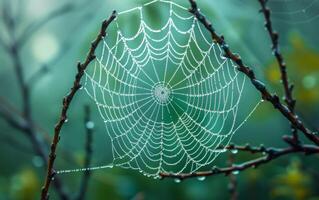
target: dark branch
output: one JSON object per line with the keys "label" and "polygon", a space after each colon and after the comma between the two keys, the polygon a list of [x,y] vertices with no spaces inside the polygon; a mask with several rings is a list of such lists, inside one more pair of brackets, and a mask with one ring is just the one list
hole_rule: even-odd
{"label": "dark branch", "polygon": [[19,151],[17,152],[27,153],[33,155],[34,153],[34,151],[29,148],[28,145],[27,145],[23,142],[18,141],[16,137],[13,136],[15,135],[8,133],[0,132],[0,140],[6,144],[14,150]]}
{"label": "dark branch", "polygon": [[[288,143],[290,147],[280,149],[271,147],[269,148],[262,147],[241,146],[231,145],[224,147],[218,147],[222,149],[246,151],[252,153],[262,153],[267,155],[246,162],[228,167],[221,168],[215,167],[209,171],[190,173],[192,174],[178,174],[162,173],[159,175],[163,178],[170,177],[170,178],[185,179],[195,177],[212,176],[210,175],[223,174],[228,175],[235,172],[235,173],[251,168],[255,168],[262,164],[264,164],[284,155],[301,152],[307,155],[319,153],[319,138],[311,131],[304,126],[303,122],[299,120],[297,115],[291,110],[281,103],[277,96],[269,92],[264,84],[257,79],[252,69],[245,65],[244,64],[239,55],[234,54],[230,49],[225,41],[224,37],[217,34],[209,21],[200,13],[194,0],[189,0],[191,5],[190,11],[205,27],[211,34],[213,41],[219,44],[223,50],[225,56],[237,64],[238,70],[248,76],[254,86],[261,94],[263,99],[268,101],[286,117],[290,121],[293,126],[303,132],[306,137],[318,146],[297,144],[295,142],[296,138],[287,136],[283,136],[283,140]],[[278,49],[278,44],[275,43],[276,48]],[[272,33],[272,28],[270,32]]]}
{"label": "dark branch", "polygon": [[17,117],[12,113],[8,109],[3,103],[1,99],[0,100],[0,116],[11,126],[16,129],[21,131],[25,131],[27,129],[28,125],[26,121],[25,121],[23,117]]}
{"label": "dark branch", "polygon": [[[86,136],[85,153],[86,151],[84,163],[84,168],[88,168],[90,166],[92,158],[92,149],[93,135],[93,131],[94,125],[92,121],[91,120],[91,113],[90,108],[87,104],[85,107],[85,117],[84,121],[86,133]],[[91,172],[87,170],[88,171],[84,171],[84,172],[80,186],[79,192],[76,198],[74,199],[78,200],[82,200],[85,199],[85,195],[87,191],[89,181],[91,174]]]}
{"label": "dark branch", "polygon": [[257,79],[253,70],[249,67],[245,65],[239,55],[233,53],[230,49],[223,36],[218,35],[215,31],[212,25],[198,9],[195,0],[189,0],[191,4],[191,9],[189,10],[205,27],[211,34],[213,41],[220,45],[224,52],[224,56],[232,60],[237,66],[239,71],[245,74],[249,78],[251,82],[254,86],[261,94],[263,99],[269,102],[273,105],[275,109],[279,110],[283,116],[287,118],[291,123],[295,127],[304,133],[307,138],[319,146],[319,137],[312,131],[305,127],[304,123],[300,120],[298,116],[292,112],[284,105],[280,101],[279,97],[275,94],[271,94],[266,87],[261,81]]}
{"label": "dark branch", "polygon": [[[228,187],[230,194],[230,200],[236,200],[238,199],[237,184],[238,184],[237,181],[236,174],[230,174],[229,179],[229,183]],[[234,154],[232,153],[229,154],[228,165],[231,166],[232,166],[234,162]]]}
{"label": "dark branch", "polygon": [[1,46],[4,50],[8,51],[9,49],[8,45],[6,43],[2,37],[0,35],[0,48]]}
{"label": "dark branch", "polygon": [[85,60],[83,63],[78,63],[77,67],[78,71],[75,78],[73,85],[68,95],[63,98],[63,103],[61,112],[60,117],[56,125],[54,130],[54,134],[51,146],[48,162],[48,167],[43,188],[42,187],[41,198],[43,200],[45,200],[49,198],[48,192],[53,178],[55,174],[53,167],[56,156],[56,151],[58,144],[60,136],[60,132],[64,124],[67,119],[67,114],[70,104],[78,90],[82,87],[80,83],[85,70],[90,63],[95,59],[95,51],[100,41],[104,38],[106,34],[106,30],[109,25],[116,17],[116,13],[114,10],[112,14],[108,19],[103,21],[100,32],[96,38],[91,44],[91,47]]}
{"label": "dark branch", "polygon": [[[38,134],[34,126],[32,118],[32,111],[30,101],[30,89],[27,84],[25,79],[23,63],[21,60],[20,53],[21,48],[17,42],[16,35],[16,31],[15,20],[13,16],[8,9],[4,8],[3,19],[5,25],[11,38],[7,51],[13,63],[14,73],[15,73],[20,90],[22,98],[22,118],[17,118],[7,109],[2,109],[1,112],[2,117],[13,127],[23,132],[27,136],[31,143],[35,151],[42,159],[45,163],[47,156],[46,147],[47,147],[42,138],[38,137]],[[65,200],[68,199],[67,195],[62,184],[58,178],[54,185],[60,198]],[[7,5],[10,6],[9,0],[4,2],[9,4]]]}
{"label": "dark branch", "polygon": [[217,147],[217,149],[222,149],[231,151],[235,151],[248,152],[252,154],[259,153],[268,153],[269,149],[264,147],[264,145],[260,145],[259,147],[255,146],[251,146],[250,144],[242,145],[240,145],[230,144],[226,146],[220,145],[222,146]]}
{"label": "dark branch", "polygon": [[[289,82],[286,67],[287,69],[284,59],[283,55],[281,53],[279,46],[279,33],[274,30],[271,19],[271,11],[267,6],[267,4],[268,0],[258,0],[261,6],[261,10],[260,10],[263,14],[265,21],[265,27],[268,33],[272,43],[272,50],[277,62],[281,75],[281,80],[284,90],[284,99],[289,109],[293,114],[294,112],[296,101],[292,95],[293,88],[294,86],[289,84]],[[292,124],[291,125],[292,132],[294,139],[296,146],[299,142],[297,131],[296,127]]]}
{"label": "dark branch", "polygon": [[212,170],[187,174],[176,174],[164,173],[160,173],[161,178],[176,178],[182,180],[190,178],[198,177],[209,176],[220,174],[229,175],[234,172],[237,173],[241,171],[245,170],[249,168],[256,168],[260,165],[267,163],[277,158],[288,154],[300,152],[305,154],[306,155],[315,154],[319,153],[319,147],[312,145],[303,145],[298,148],[299,149],[293,147],[283,148],[284,149],[272,148],[267,148],[267,155],[264,156],[256,159],[250,160],[241,164],[234,164],[233,166],[221,168],[215,167]]}
{"label": "dark branch", "polygon": [[39,69],[31,75],[32,76],[28,79],[28,83],[29,87],[32,87],[34,85],[49,72],[49,66],[45,64],[44,64],[42,65],[41,65]]}

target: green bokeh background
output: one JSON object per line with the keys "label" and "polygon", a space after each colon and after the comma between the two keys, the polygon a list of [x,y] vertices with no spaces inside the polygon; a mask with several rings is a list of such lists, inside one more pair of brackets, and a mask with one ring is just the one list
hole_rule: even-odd
{"label": "green bokeh background", "polygon": [[[28,24],[42,19],[55,9],[69,3],[79,6],[71,12],[56,18],[34,33],[23,48],[21,58],[23,62],[25,77],[30,77],[44,64],[48,65],[48,72],[32,84],[32,105],[34,121],[39,128],[39,135],[49,141],[52,134],[54,125],[59,115],[62,97],[68,92],[76,72],[76,61],[84,59],[91,40],[95,37],[101,21],[109,15],[113,9],[121,11],[135,7],[149,1],[125,0],[96,0],[90,1],[54,0],[11,0],[12,7],[4,7],[5,0],[1,0],[1,19],[3,15],[3,8],[17,13],[17,35],[21,34]],[[273,17],[274,25],[280,33],[280,44],[288,65],[290,80],[295,83],[295,96],[297,100],[297,112],[312,130],[318,130],[319,98],[319,39],[318,35],[319,17],[319,2],[304,0],[281,0],[269,3],[274,12]],[[269,87],[272,92],[282,95],[278,70],[270,49],[270,42],[264,29],[262,15],[258,14],[259,7],[257,1],[247,0],[202,0],[197,2],[207,17],[213,21],[216,29],[223,34],[234,51],[240,53],[245,61]],[[94,171],[88,189],[86,199],[229,199],[229,177],[220,176],[210,177],[203,181],[195,179],[176,183],[172,180],[154,180],[143,176],[136,171],[114,168]],[[318,156],[307,157],[294,155],[284,157],[256,169],[251,169],[237,175],[239,199],[319,199],[319,179]],[[43,164],[35,154],[27,136],[9,126],[6,121],[0,118],[0,199],[38,199],[44,175]],[[89,103],[92,110],[92,120],[95,124],[92,166],[108,164],[112,161],[110,142],[103,123],[93,103],[84,92],[79,92],[70,108],[69,119],[62,130],[56,165],[56,169],[77,168],[83,166],[85,136],[84,123],[84,105]],[[280,147],[285,145],[281,140],[281,135],[289,133],[289,123],[266,102],[259,106],[250,119],[235,135],[232,139],[234,143],[243,144],[274,146]],[[13,107],[16,113],[20,113],[22,100],[12,65],[12,60],[4,49],[0,48],[0,96],[2,105]],[[68,187],[69,192],[74,193],[78,191],[81,176],[79,172],[59,176]],[[10,41],[10,36],[6,33],[2,19],[0,25],[0,32],[6,43]],[[255,157],[244,153],[235,155],[235,161],[239,162]],[[247,102],[258,99],[258,94],[248,87]],[[223,166],[227,165],[227,154],[216,159],[216,164]],[[150,20],[156,22],[158,18],[157,11],[150,14]],[[136,28],[134,23],[127,22],[127,29]],[[57,199],[54,189],[51,191],[52,199]],[[176,1],[188,7],[187,1]]]}

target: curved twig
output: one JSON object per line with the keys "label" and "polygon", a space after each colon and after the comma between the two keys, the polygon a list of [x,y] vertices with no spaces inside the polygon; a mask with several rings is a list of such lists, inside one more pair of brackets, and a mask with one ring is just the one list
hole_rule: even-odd
{"label": "curved twig", "polygon": [[261,153],[266,154],[265,156],[235,165],[230,167],[220,168],[214,167],[211,171],[198,172],[187,174],[178,174],[162,173],[159,175],[163,178],[169,177],[172,178],[185,179],[195,177],[209,176],[217,174],[222,174],[229,175],[230,173],[242,171],[252,167],[254,168],[262,164],[267,163],[277,158],[288,154],[301,152],[307,155],[319,153],[319,138],[310,130],[306,128],[304,124],[293,111],[295,102],[291,95],[292,89],[289,85],[284,63],[278,47],[278,35],[273,30],[270,22],[269,8],[267,12],[264,0],[259,0],[262,4],[266,20],[266,26],[272,38],[274,49],[278,53],[275,53],[282,73],[284,88],[288,87],[289,90],[286,95],[286,101],[288,108],[281,103],[278,96],[270,93],[264,84],[257,79],[252,69],[245,65],[239,55],[233,53],[230,49],[225,41],[224,37],[217,34],[212,26],[212,25],[198,9],[195,0],[189,0],[192,8],[189,10],[205,27],[211,34],[213,41],[219,44],[222,48],[226,57],[230,59],[237,64],[238,70],[248,76],[254,86],[261,94],[263,99],[268,101],[277,109],[289,120],[293,127],[303,132],[306,137],[317,145],[304,145],[300,144],[294,133],[294,137],[287,136],[283,136],[283,140],[290,145],[289,147],[280,149],[271,147],[270,148],[260,147],[252,147],[248,145],[244,146],[231,145],[220,148],[231,150],[235,150],[246,151],[252,153]]}
{"label": "curved twig", "polygon": [[[85,113],[84,122],[86,133],[85,153],[84,168],[88,168],[90,166],[92,158],[92,149],[93,135],[93,131],[94,125],[92,121],[91,120],[91,111],[89,105],[86,105],[85,108]],[[88,170],[86,171],[84,171],[80,185],[79,191],[76,197],[75,196],[75,200],[81,200],[85,199],[85,195],[87,190],[90,177],[91,176],[91,172]]]}
{"label": "curved twig", "polygon": [[91,43],[91,47],[84,62],[82,63],[78,63],[77,67],[78,71],[75,78],[73,85],[68,95],[63,98],[63,104],[61,112],[60,117],[57,124],[55,125],[54,134],[48,161],[48,167],[47,172],[41,194],[41,200],[45,200],[49,198],[48,192],[50,187],[51,182],[55,175],[55,172],[53,168],[56,155],[56,151],[58,144],[60,136],[60,132],[64,124],[67,119],[67,114],[70,104],[78,90],[82,87],[80,83],[85,70],[90,63],[95,59],[95,51],[98,45],[103,38],[106,34],[106,30],[110,23],[114,20],[116,16],[116,12],[114,10],[112,14],[108,19],[103,21],[100,31],[95,40]]}
{"label": "curved twig", "polygon": [[190,12],[199,20],[210,33],[213,41],[220,45],[224,52],[224,56],[232,60],[237,66],[239,71],[245,74],[249,78],[251,82],[254,86],[261,94],[263,99],[269,102],[273,105],[275,109],[279,110],[284,117],[290,121],[293,126],[300,130],[310,140],[319,146],[319,138],[316,133],[308,129],[295,113],[289,110],[289,108],[283,104],[281,102],[279,98],[276,94],[271,94],[268,90],[264,83],[258,80],[253,70],[245,64],[239,55],[232,52],[225,40],[224,37],[217,34],[215,30],[212,25],[206,18],[198,9],[196,2],[193,0],[189,0],[191,4]]}
{"label": "curved twig", "polygon": [[314,153],[319,153],[319,147],[312,145],[304,145],[299,148],[299,149],[292,147],[285,148],[281,149],[270,147],[272,148],[267,148],[267,155],[260,157],[256,159],[250,160],[241,164],[234,164],[233,166],[221,168],[215,167],[212,170],[192,173],[178,174],[165,173],[161,173],[160,176],[163,178],[174,178],[182,180],[190,178],[198,177],[209,176],[220,174],[228,175],[231,173],[237,172],[245,170],[249,168],[255,168],[262,164],[263,164],[267,163],[277,158],[287,154],[300,152],[306,154],[304,155],[316,154]]}
{"label": "curved twig", "polygon": [[[260,12],[262,12],[265,20],[265,27],[271,40],[272,44],[272,49],[274,57],[275,56],[280,72],[281,76],[281,80],[284,90],[284,99],[289,109],[293,114],[294,112],[295,106],[297,101],[293,98],[292,93],[294,86],[293,84],[290,85],[288,78],[287,72],[286,68],[287,68],[283,55],[281,53],[279,46],[279,33],[274,30],[271,19],[271,11],[267,6],[267,4],[268,0],[258,0],[261,6],[261,8]],[[293,135],[294,142],[297,146],[300,141],[299,142],[296,126],[295,128],[293,124],[291,124],[291,131]]]}

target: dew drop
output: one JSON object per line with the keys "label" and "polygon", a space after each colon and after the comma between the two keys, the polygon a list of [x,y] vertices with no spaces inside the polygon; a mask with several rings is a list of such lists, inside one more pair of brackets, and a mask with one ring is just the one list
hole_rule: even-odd
{"label": "dew drop", "polygon": [[237,154],[238,152],[238,150],[236,149],[232,149],[231,152],[233,154]]}
{"label": "dew drop", "polygon": [[174,181],[176,183],[180,183],[181,181],[181,179],[177,178],[175,178]]}
{"label": "dew drop", "polygon": [[203,181],[207,178],[205,176],[201,176],[197,178],[197,180],[202,181]]}
{"label": "dew drop", "polygon": [[231,173],[234,175],[238,175],[240,173],[238,172],[240,171],[236,170]]}
{"label": "dew drop", "polygon": [[64,123],[67,123],[69,121],[67,117],[64,121]]}

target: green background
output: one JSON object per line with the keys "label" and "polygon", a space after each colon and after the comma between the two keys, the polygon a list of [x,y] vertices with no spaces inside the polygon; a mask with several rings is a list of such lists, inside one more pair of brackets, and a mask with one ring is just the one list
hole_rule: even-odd
{"label": "green background", "polygon": [[[21,57],[26,78],[30,78],[42,65],[47,65],[48,71],[37,80],[32,80],[32,105],[34,122],[39,129],[39,136],[49,142],[60,111],[62,98],[71,86],[76,69],[76,62],[84,59],[91,40],[95,37],[101,21],[109,15],[113,9],[121,11],[135,7],[147,1],[119,0],[70,1],[62,0],[7,0],[11,6],[5,5],[6,0],[1,0],[1,20],[5,10],[12,12],[17,19],[17,35],[21,35],[29,24],[45,18],[48,14],[64,5],[71,3],[74,7],[72,11],[55,18],[31,35],[21,52]],[[287,63],[290,80],[296,85],[294,95],[297,99],[297,112],[311,129],[318,130],[319,96],[319,39],[318,35],[319,17],[319,1],[297,0],[280,0],[269,3],[273,11],[273,20],[275,28],[280,32],[280,44]],[[201,9],[212,22],[217,31],[223,34],[234,51],[240,53],[245,63],[253,68],[259,78],[265,82],[272,92],[282,96],[282,90],[279,79],[280,75],[271,52],[270,40],[263,26],[263,16],[258,14],[259,6],[256,0],[203,0],[198,2]],[[196,179],[176,183],[171,179],[155,180],[145,177],[136,171],[114,168],[94,171],[88,186],[87,199],[229,199],[229,177],[220,175],[200,181]],[[284,157],[255,169],[250,169],[237,175],[239,199],[319,199],[318,178],[318,156],[293,155]],[[44,175],[43,163],[39,157],[35,155],[29,140],[23,133],[14,129],[0,117],[0,199],[38,199]],[[92,110],[92,120],[95,124],[93,139],[93,166],[107,164],[112,161],[110,142],[103,123],[93,103],[84,92],[79,92],[72,103],[68,121],[62,129],[56,164],[56,169],[77,168],[83,166],[85,137],[84,119],[84,105],[89,104]],[[289,123],[268,103],[262,103],[249,120],[235,135],[232,142],[239,144],[245,144],[281,147],[285,146],[281,139],[281,135],[290,133]],[[13,68],[13,61],[4,49],[0,47],[0,103],[11,110],[18,116],[21,111],[22,99]],[[59,175],[68,187],[69,192],[75,194],[78,190],[81,177],[80,173]],[[256,157],[245,153],[234,154],[236,163]],[[0,33],[5,42],[11,42],[2,19],[0,25]],[[227,165],[227,153],[216,160],[216,164],[223,166]],[[246,98],[259,99],[258,94],[250,88]],[[52,199],[57,199],[55,191],[51,190]],[[187,7],[187,1],[177,1]],[[155,12],[152,18],[156,21],[157,17]],[[130,26],[134,26],[134,22],[127,22]]]}

